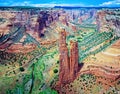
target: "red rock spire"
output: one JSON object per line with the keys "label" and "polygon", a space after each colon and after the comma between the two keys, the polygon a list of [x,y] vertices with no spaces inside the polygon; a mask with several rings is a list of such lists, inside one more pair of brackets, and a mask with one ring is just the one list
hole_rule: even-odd
{"label": "red rock spire", "polygon": [[66,42],[66,32],[63,28],[62,31],[60,33],[59,45],[60,59],[59,57],[60,61],[60,67],[59,76],[59,80],[60,84],[66,84],[72,81],[73,81],[77,74],[78,70],[78,57],[79,59],[78,54],[78,43],[73,41],[70,42],[70,47],[71,45],[70,52],[70,56],[69,58],[68,51],[68,50]]}
{"label": "red rock spire", "polygon": [[60,83],[67,83],[69,78],[69,61],[68,50],[66,42],[66,33],[64,29],[62,29],[62,31],[60,33],[59,46],[60,56],[59,60],[60,58],[60,68],[59,79]]}
{"label": "red rock spire", "polygon": [[78,51],[78,43],[73,41],[70,41],[70,47],[71,45],[70,50],[70,78],[69,78],[71,81],[75,79],[73,78],[76,77],[78,70],[78,58],[79,60]]}

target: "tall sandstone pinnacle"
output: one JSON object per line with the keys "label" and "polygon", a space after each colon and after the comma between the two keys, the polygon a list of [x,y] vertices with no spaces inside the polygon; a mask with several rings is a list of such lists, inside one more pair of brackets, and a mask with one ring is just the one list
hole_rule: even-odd
{"label": "tall sandstone pinnacle", "polygon": [[60,62],[60,67],[59,76],[59,80],[60,84],[66,84],[72,81],[73,81],[77,74],[78,70],[78,57],[79,59],[78,54],[78,43],[73,41],[70,42],[70,47],[71,45],[70,52],[70,56],[69,58],[68,50],[66,42],[66,33],[65,29],[62,29],[60,33],[59,46],[60,58],[59,56]]}
{"label": "tall sandstone pinnacle", "polygon": [[66,42],[66,33],[64,29],[62,29],[62,31],[60,33],[59,46],[60,56],[59,60],[60,58],[60,72],[59,79],[60,83],[67,83],[69,78],[69,74],[68,76],[69,72],[69,61],[68,50]]}
{"label": "tall sandstone pinnacle", "polygon": [[69,78],[71,81],[75,79],[73,78],[76,77],[78,70],[78,58],[79,60],[78,51],[78,43],[73,41],[70,41],[70,47],[71,45],[70,50],[70,74],[69,72],[70,76],[69,77],[71,78]]}

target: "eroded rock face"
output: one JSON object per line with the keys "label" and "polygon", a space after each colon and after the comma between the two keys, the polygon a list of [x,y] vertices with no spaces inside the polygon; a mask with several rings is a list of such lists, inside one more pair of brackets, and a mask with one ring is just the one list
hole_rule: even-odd
{"label": "eroded rock face", "polygon": [[109,31],[109,28],[107,26],[107,22],[105,18],[106,14],[105,11],[101,11],[97,13],[96,21],[97,25],[97,30],[101,32],[105,31]]}
{"label": "eroded rock face", "polygon": [[37,27],[38,25],[38,30],[37,30],[39,34],[39,35],[41,38],[44,33],[44,30],[45,28],[50,26],[51,23],[59,19],[59,14],[58,16],[59,12],[57,11],[41,11],[39,14],[36,24],[38,24]]}
{"label": "eroded rock face", "polygon": [[71,81],[75,79],[73,78],[76,77],[78,70],[78,58],[79,60],[78,51],[78,43],[76,42],[70,41],[70,47],[71,45],[70,52],[70,79]]}
{"label": "eroded rock face", "polygon": [[19,44],[15,44],[9,47],[6,51],[6,52],[11,53],[24,53],[24,54],[32,51],[35,50],[36,46],[35,44],[28,44],[23,46],[21,43],[17,43]]}
{"label": "eroded rock face", "polygon": [[67,83],[69,78],[68,73],[69,75],[69,61],[68,50],[66,42],[66,34],[65,30],[62,30],[60,33],[59,47],[60,55],[60,70],[59,81],[62,83]]}
{"label": "eroded rock face", "polygon": [[60,32],[59,46],[60,56],[60,67],[59,78],[60,84],[66,84],[72,81],[73,81],[77,74],[78,70],[78,57],[79,59],[78,54],[78,43],[76,42],[71,41],[70,44],[71,48],[70,49],[70,56],[69,58],[68,51],[68,50],[66,42],[66,33],[64,29]]}
{"label": "eroded rock face", "polygon": [[120,13],[117,11],[120,11],[119,9],[114,9],[110,10],[106,10],[102,11],[104,10],[98,12],[97,15],[96,21],[97,25],[97,27],[98,31],[102,32],[105,31],[110,32],[111,31],[115,31],[115,35],[119,37],[120,37],[120,18],[119,17]]}

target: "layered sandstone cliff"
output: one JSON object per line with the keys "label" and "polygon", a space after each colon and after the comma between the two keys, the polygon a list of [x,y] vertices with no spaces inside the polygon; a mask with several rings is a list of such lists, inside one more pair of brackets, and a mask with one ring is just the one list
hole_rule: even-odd
{"label": "layered sandstone cliff", "polygon": [[119,14],[120,16],[119,9],[113,9],[111,10],[103,10],[105,11],[102,10],[97,13],[96,21],[97,23],[97,27],[98,31],[102,32],[105,31],[110,32],[111,31],[115,31],[115,33],[119,38],[120,36],[120,19]]}

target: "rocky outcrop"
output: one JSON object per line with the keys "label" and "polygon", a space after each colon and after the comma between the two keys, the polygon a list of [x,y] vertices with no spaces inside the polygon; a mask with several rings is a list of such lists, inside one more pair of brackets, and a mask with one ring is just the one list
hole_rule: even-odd
{"label": "rocky outcrop", "polygon": [[105,11],[101,11],[97,13],[96,21],[97,25],[97,30],[101,32],[108,31],[109,31],[108,26],[107,28],[107,23],[105,19],[106,14]]}
{"label": "rocky outcrop", "polygon": [[24,53],[24,54],[32,51],[35,50],[36,46],[37,45],[33,44],[22,45],[22,43],[16,43],[18,44],[14,44],[7,49],[6,52],[11,53]]}
{"label": "rocky outcrop", "polygon": [[78,43],[73,41],[70,41],[71,48],[70,49],[70,78],[69,78],[71,81],[75,79],[73,78],[76,77],[78,70],[78,57],[79,59],[78,52]]}
{"label": "rocky outcrop", "polygon": [[68,51],[68,50],[66,42],[66,33],[64,29],[60,32],[59,46],[60,58],[60,65],[59,80],[60,84],[66,84],[72,81],[73,81],[77,74],[78,70],[78,43],[73,41],[70,42],[70,47],[71,45],[70,52],[70,56],[69,58]]}
{"label": "rocky outcrop", "polygon": [[97,13],[96,24],[97,22],[97,27],[98,31],[102,32],[105,31],[110,32],[111,31],[115,31],[115,36],[116,34],[119,38],[120,36],[120,18],[119,17],[120,13],[119,12],[118,13],[119,9],[115,9],[109,10],[110,9],[106,10],[102,11],[104,10],[102,10]]}
{"label": "rocky outcrop", "polygon": [[60,83],[67,83],[69,79],[69,61],[68,50],[66,42],[66,33],[64,29],[60,32],[59,46],[60,56],[59,60],[60,58],[60,68],[59,79]]}
{"label": "rocky outcrop", "polygon": [[57,20],[58,20],[59,16],[59,12],[58,11],[54,11],[50,10],[51,11],[40,11],[37,21],[36,25],[37,23],[38,25],[39,26],[37,31],[38,31],[40,37],[44,36],[45,29],[44,31],[45,28],[50,26],[51,23]]}

